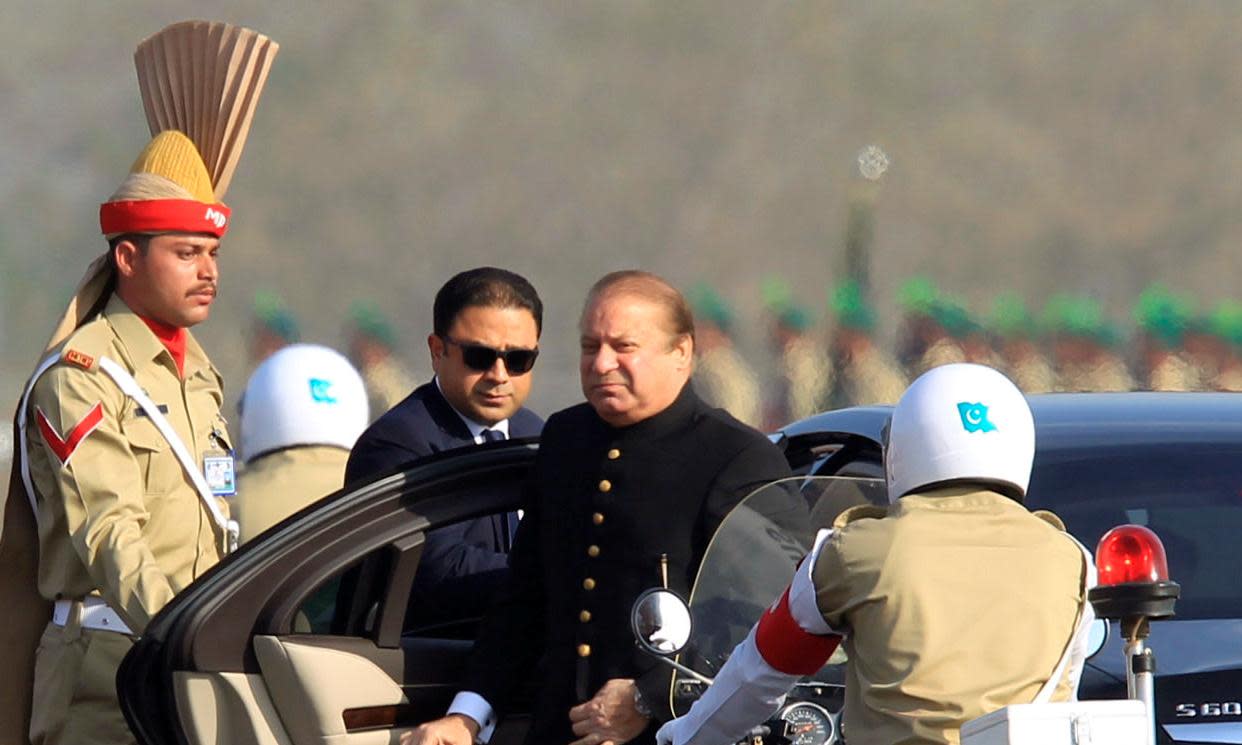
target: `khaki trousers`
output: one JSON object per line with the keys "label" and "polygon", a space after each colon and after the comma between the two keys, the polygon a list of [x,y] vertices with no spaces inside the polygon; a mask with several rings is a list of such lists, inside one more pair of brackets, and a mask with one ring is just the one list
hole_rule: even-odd
{"label": "khaki trousers", "polygon": [[64,628],[49,623],[43,633],[36,654],[30,736],[32,745],[131,744],[136,742],[120,711],[116,689],[116,672],[123,658],[134,642],[130,636],[114,632],[79,628],[79,614],[72,612]]}

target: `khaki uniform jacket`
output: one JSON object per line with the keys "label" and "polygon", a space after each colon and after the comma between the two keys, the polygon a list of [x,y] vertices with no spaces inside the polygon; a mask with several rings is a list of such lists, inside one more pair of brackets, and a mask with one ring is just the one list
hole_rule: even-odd
{"label": "khaki uniform jacket", "polygon": [[881,404],[893,404],[897,402],[908,386],[908,382],[896,363],[888,359],[886,355],[874,346],[865,352],[854,356],[842,369],[839,378],[840,390],[838,400],[834,402],[838,406],[847,406]]}
{"label": "khaki uniform jacket", "polygon": [[384,414],[411,393],[417,385],[417,379],[400,363],[391,356],[377,363],[365,367],[360,371],[367,391],[370,415],[373,420]]}
{"label": "khaki uniform jacket", "polygon": [[1046,393],[1055,391],[1057,387],[1057,378],[1056,373],[1049,361],[1043,355],[1036,353],[1031,353],[1001,368],[1006,371],[1009,376],[1022,392],[1028,394]]}
{"label": "khaki uniform jacket", "polygon": [[38,589],[47,600],[100,595],[137,634],[174,595],[219,561],[222,536],[169,444],[150,419],[98,365],[104,356],[124,366],[164,413],[189,452],[200,460],[208,451],[232,451],[221,414],[222,379],[192,336],[188,339],[183,378],[179,378],[173,358],[140,318],[114,295],[100,316],[78,329],[57,350],[62,360],[44,373],[34,386],[28,409],[27,452],[37,503],[39,546]]}
{"label": "khaki uniform jacket", "polygon": [[761,392],[757,375],[737,351],[730,347],[722,346],[703,354],[696,362],[693,379],[704,400],[717,407],[725,409],[734,417],[749,426],[756,427],[761,424]]}
{"label": "khaki uniform jacket", "polygon": [[1148,390],[1155,391],[1170,391],[1179,392],[1205,390],[1205,386],[1197,368],[1181,354],[1175,353],[1169,353],[1150,371],[1148,383]]}
{"label": "khaki uniform jacket", "polygon": [[969,361],[960,344],[953,339],[945,338],[939,340],[930,346],[920,357],[916,362],[911,374],[911,378],[915,378],[932,369],[943,365],[967,362]]}
{"label": "khaki uniform jacket", "polygon": [[1059,373],[1058,390],[1066,392],[1114,392],[1135,390],[1138,386],[1123,361],[1114,355],[1108,354],[1091,363],[1067,365],[1062,367]]}
{"label": "khaki uniform jacket", "polygon": [[245,543],[282,520],[321,498],[341,488],[350,451],[334,446],[316,445],[295,447],[264,454],[250,461],[239,476],[238,494],[234,502],[234,516],[240,524],[240,542]]}
{"label": "khaki uniform jacket", "polygon": [[[844,513],[819,555],[812,576],[822,617],[834,630],[847,634],[844,643],[848,656],[845,721],[851,745],[958,744],[963,723],[1010,703],[1030,703],[1054,671],[1072,637],[1083,598],[1085,562],[1081,549],[1058,528],[1001,494],[965,488],[951,488],[904,496],[884,513],[870,506]],[[1052,698],[1066,701],[1073,692],[1068,671]]]}
{"label": "khaki uniform jacket", "polygon": [[819,413],[834,383],[834,370],[830,357],[824,349],[809,338],[804,337],[794,340],[782,350],[780,373],[784,379],[785,411],[781,421],[775,424],[779,426]]}

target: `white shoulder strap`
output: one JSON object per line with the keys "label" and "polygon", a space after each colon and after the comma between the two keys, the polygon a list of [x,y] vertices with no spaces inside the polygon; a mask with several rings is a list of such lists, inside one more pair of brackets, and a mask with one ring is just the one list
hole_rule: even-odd
{"label": "white shoulder strap", "polygon": [[22,395],[18,411],[18,423],[19,449],[16,457],[20,460],[21,473],[24,486],[36,520],[38,515],[37,499],[30,472],[27,451],[28,438],[26,429],[28,416],[27,411],[30,396],[36,383],[42,375],[59,360],[59,354],[52,354],[41,362],[29,380]]}
{"label": "white shoulder strap", "polygon": [[233,544],[231,525],[221,511],[218,504],[196,462],[159,408],[142,389],[128,372],[119,364],[102,356],[99,361],[100,368],[114,380],[124,393],[133,399],[146,413],[148,417],[169,443],[187,475],[193,484],[201,500],[221,532],[223,548],[226,554],[233,548]]}
{"label": "white shoulder strap", "polygon": [[1096,585],[1096,569],[1090,552],[1075,538],[1066,531],[1064,535],[1082,552],[1084,564],[1081,587],[1082,598],[1073,633],[1052,675],[1039,691],[1033,703],[1046,703],[1050,701],[1059,683],[1073,660],[1079,668],[1074,672],[1073,689],[1077,689],[1077,678],[1081,673],[1081,667],[1085,660],[1085,649],[1095,617],[1094,610],[1087,598],[1088,590]]}

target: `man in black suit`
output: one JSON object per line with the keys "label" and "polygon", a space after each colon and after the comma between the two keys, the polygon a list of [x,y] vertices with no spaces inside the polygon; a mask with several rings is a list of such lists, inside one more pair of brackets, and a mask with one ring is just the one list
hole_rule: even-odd
{"label": "man in black suit", "polygon": [[540,745],[653,743],[657,720],[668,717],[669,676],[665,667],[637,650],[629,630],[629,609],[642,590],[660,583],[661,556],[667,556],[669,587],[686,595],[710,539],[728,511],[755,488],[791,474],[782,453],[766,437],[700,400],[689,383],[694,357],[694,321],[682,295],[662,279],[645,272],[626,271],[606,275],[589,292],[580,325],[580,376],[587,402],[554,414],[544,429],[525,515],[515,541],[509,578],[485,620],[466,674],[465,686],[444,717],[403,736],[402,745],[468,745],[476,738],[486,739],[526,684],[535,683],[534,712],[527,742]]}
{"label": "man in black suit", "polygon": [[[522,405],[530,391],[542,320],[542,304],[533,286],[523,277],[502,269],[483,267],[456,274],[438,291],[433,305],[433,332],[427,339],[435,376],[370,425],[355,444],[346,467],[345,484],[352,485],[433,453],[486,442],[539,435],[543,420]],[[509,541],[518,521],[516,514],[478,518],[430,532],[414,582],[407,625],[422,626],[480,616],[507,575]]]}

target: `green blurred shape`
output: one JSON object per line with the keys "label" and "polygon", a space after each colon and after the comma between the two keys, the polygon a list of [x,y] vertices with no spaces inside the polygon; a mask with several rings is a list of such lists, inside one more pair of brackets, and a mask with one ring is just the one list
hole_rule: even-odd
{"label": "green blurred shape", "polygon": [[865,331],[870,331],[874,328],[876,321],[875,313],[866,299],[858,281],[850,279],[843,282],[836,287],[831,294],[830,305],[837,318],[838,324],[843,327]]}
{"label": "green blurred shape", "polygon": [[956,339],[961,339],[982,329],[971,316],[964,303],[958,298],[942,295],[933,304],[930,315],[950,336]]}
{"label": "green blurred shape", "polygon": [[1035,329],[1034,322],[1023,300],[1016,292],[1006,292],[997,296],[987,323],[992,331],[1004,338],[1020,338],[1033,336]]}
{"label": "green blurred shape", "polygon": [[262,290],[256,293],[254,301],[254,315],[258,323],[269,332],[289,343],[297,342],[300,337],[297,321],[280,296],[273,291]]}
{"label": "green blurred shape", "polygon": [[1065,293],[1059,293],[1050,298],[1039,319],[1039,325],[1051,334],[1072,336],[1093,341],[1107,347],[1114,346],[1119,340],[1119,333],[1104,317],[1100,304],[1092,298]]}
{"label": "green blurred shape", "polygon": [[936,286],[929,278],[922,276],[915,276],[906,281],[898,291],[898,302],[907,313],[918,315],[932,315],[939,300],[940,294]]}
{"label": "green blurred shape", "polygon": [[350,318],[357,334],[393,349],[396,343],[396,336],[393,328],[385,316],[376,304],[366,301],[356,301],[351,305]]}
{"label": "green blurred shape", "polygon": [[1224,301],[1206,317],[1206,325],[1209,332],[1237,346],[1242,346],[1242,303],[1235,301]]}
{"label": "green blurred shape", "polygon": [[711,323],[723,331],[727,331],[731,328],[733,321],[733,313],[724,298],[711,286],[701,281],[690,290],[690,304],[696,317]]}
{"label": "green blurred shape", "polygon": [[1193,317],[1193,309],[1189,301],[1173,293],[1160,283],[1153,283],[1140,294],[1134,310],[1134,319],[1146,334],[1168,347],[1179,347]]}

